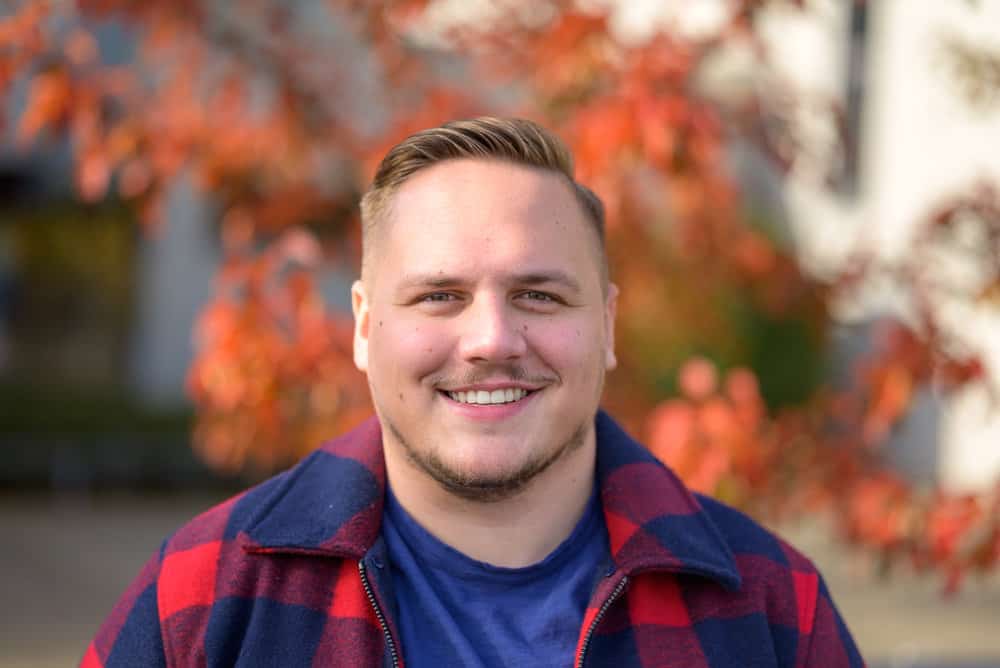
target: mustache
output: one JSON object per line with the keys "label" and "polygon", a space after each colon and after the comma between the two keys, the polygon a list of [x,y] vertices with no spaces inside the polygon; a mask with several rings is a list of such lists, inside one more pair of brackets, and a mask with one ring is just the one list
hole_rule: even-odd
{"label": "mustache", "polygon": [[460,373],[443,373],[433,376],[428,379],[431,385],[435,387],[445,386],[449,387],[471,385],[480,383],[501,381],[520,382],[531,384],[546,384],[557,383],[561,381],[558,375],[553,373],[529,373],[524,367],[514,364],[493,364],[488,366],[477,367]]}

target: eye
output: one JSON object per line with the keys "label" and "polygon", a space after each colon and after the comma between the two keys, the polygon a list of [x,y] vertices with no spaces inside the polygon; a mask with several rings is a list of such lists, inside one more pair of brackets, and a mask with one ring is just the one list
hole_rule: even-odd
{"label": "eye", "polygon": [[435,291],[416,295],[409,303],[409,305],[420,309],[424,312],[430,314],[440,314],[451,313],[461,306],[463,299],[463,295],[448,291]]}
{"label": "eye", "polygon": [[531,291],[527,291],[521,294],[521,297],[529,299],[529,300],[545,302],[553,302],[557,301],[555,297],[547,293],[533,290]]}
{"label": "eye", "polygon": [[567,304],[560,296],[547,292],[535,290],[525,290],[517,294],[515,298],[522,308],[541,313],[549,313],[554,312],[562,305]]}
{"label": "eye", "polygon": [[446,302],[455,300],[457,297],[451,293],[441,292],[435,292],[420,296],[417,301],[420,302]]}

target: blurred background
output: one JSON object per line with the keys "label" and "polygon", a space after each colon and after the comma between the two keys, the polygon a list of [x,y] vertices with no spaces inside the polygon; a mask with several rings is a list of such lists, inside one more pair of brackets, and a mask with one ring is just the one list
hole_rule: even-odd
{"label": "blurred background", "polygon": [[124,588],[164,537],[190,517],[288,465],[370,414],[365,383],[350,361],[349,286],[358,270],[357,202],[384,151],[411,132],[455,118],[484,114],[528,116],[555,130],[574,151],[578,178],[606,202],[612,274],[622,291],[618,325],[619,369],[609,377],[604,404],[694,488],[738,506],[777,529],[819,564],[870,666],[1000,666],[1000,32],[1000,0],[672,0],[394,0],[215,1],[5,2],[0,10],[0,523],[6,549],[0,551],[0,666],[72,666]]}

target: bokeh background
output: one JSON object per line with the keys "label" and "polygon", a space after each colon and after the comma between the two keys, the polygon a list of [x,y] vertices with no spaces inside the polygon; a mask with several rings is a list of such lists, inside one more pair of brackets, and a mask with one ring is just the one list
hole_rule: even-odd
{"label": "bokeh background", "polygon": [[284,467],[370,414],[364,384],[350,362],[349,285],[358,269],[357,201],[384,150],[414,130],[482,113],[533,117],[560,134],[576,154],[578,178],[598,191],[607,206],[612,274],[622,290],[618,327],[619,368],[609,379],[604,404],[695,488],[739,506],[775,528],[817,561],[871,666],[1000,666],[1000,116],[1000,0],[676,0],[672,1],[364,0],[146,0],[5,3],[0,11],[0,531],[0,666],[72,666],[123,589],[167,534],[199,511]]}

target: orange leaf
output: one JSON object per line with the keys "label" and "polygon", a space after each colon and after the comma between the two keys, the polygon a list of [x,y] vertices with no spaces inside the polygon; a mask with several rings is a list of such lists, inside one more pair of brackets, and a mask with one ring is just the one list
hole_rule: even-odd
{"label": "orange leaf", "polygon": [[687,397],[696,400],[703,400],[716,390],[718,381],[718,376],[715,366],[705,358],[695,358],[685,363],[681,368],[679,375],[679,384],[682,391]]}
{"label": "orange leaf", "polygon": [[101,199],[106,193],[110,179],[111,167],[107,156],[102,150],[94,149],[85,154],[77,163],[76,180],[78,190],[85,201],[91,202]]}

